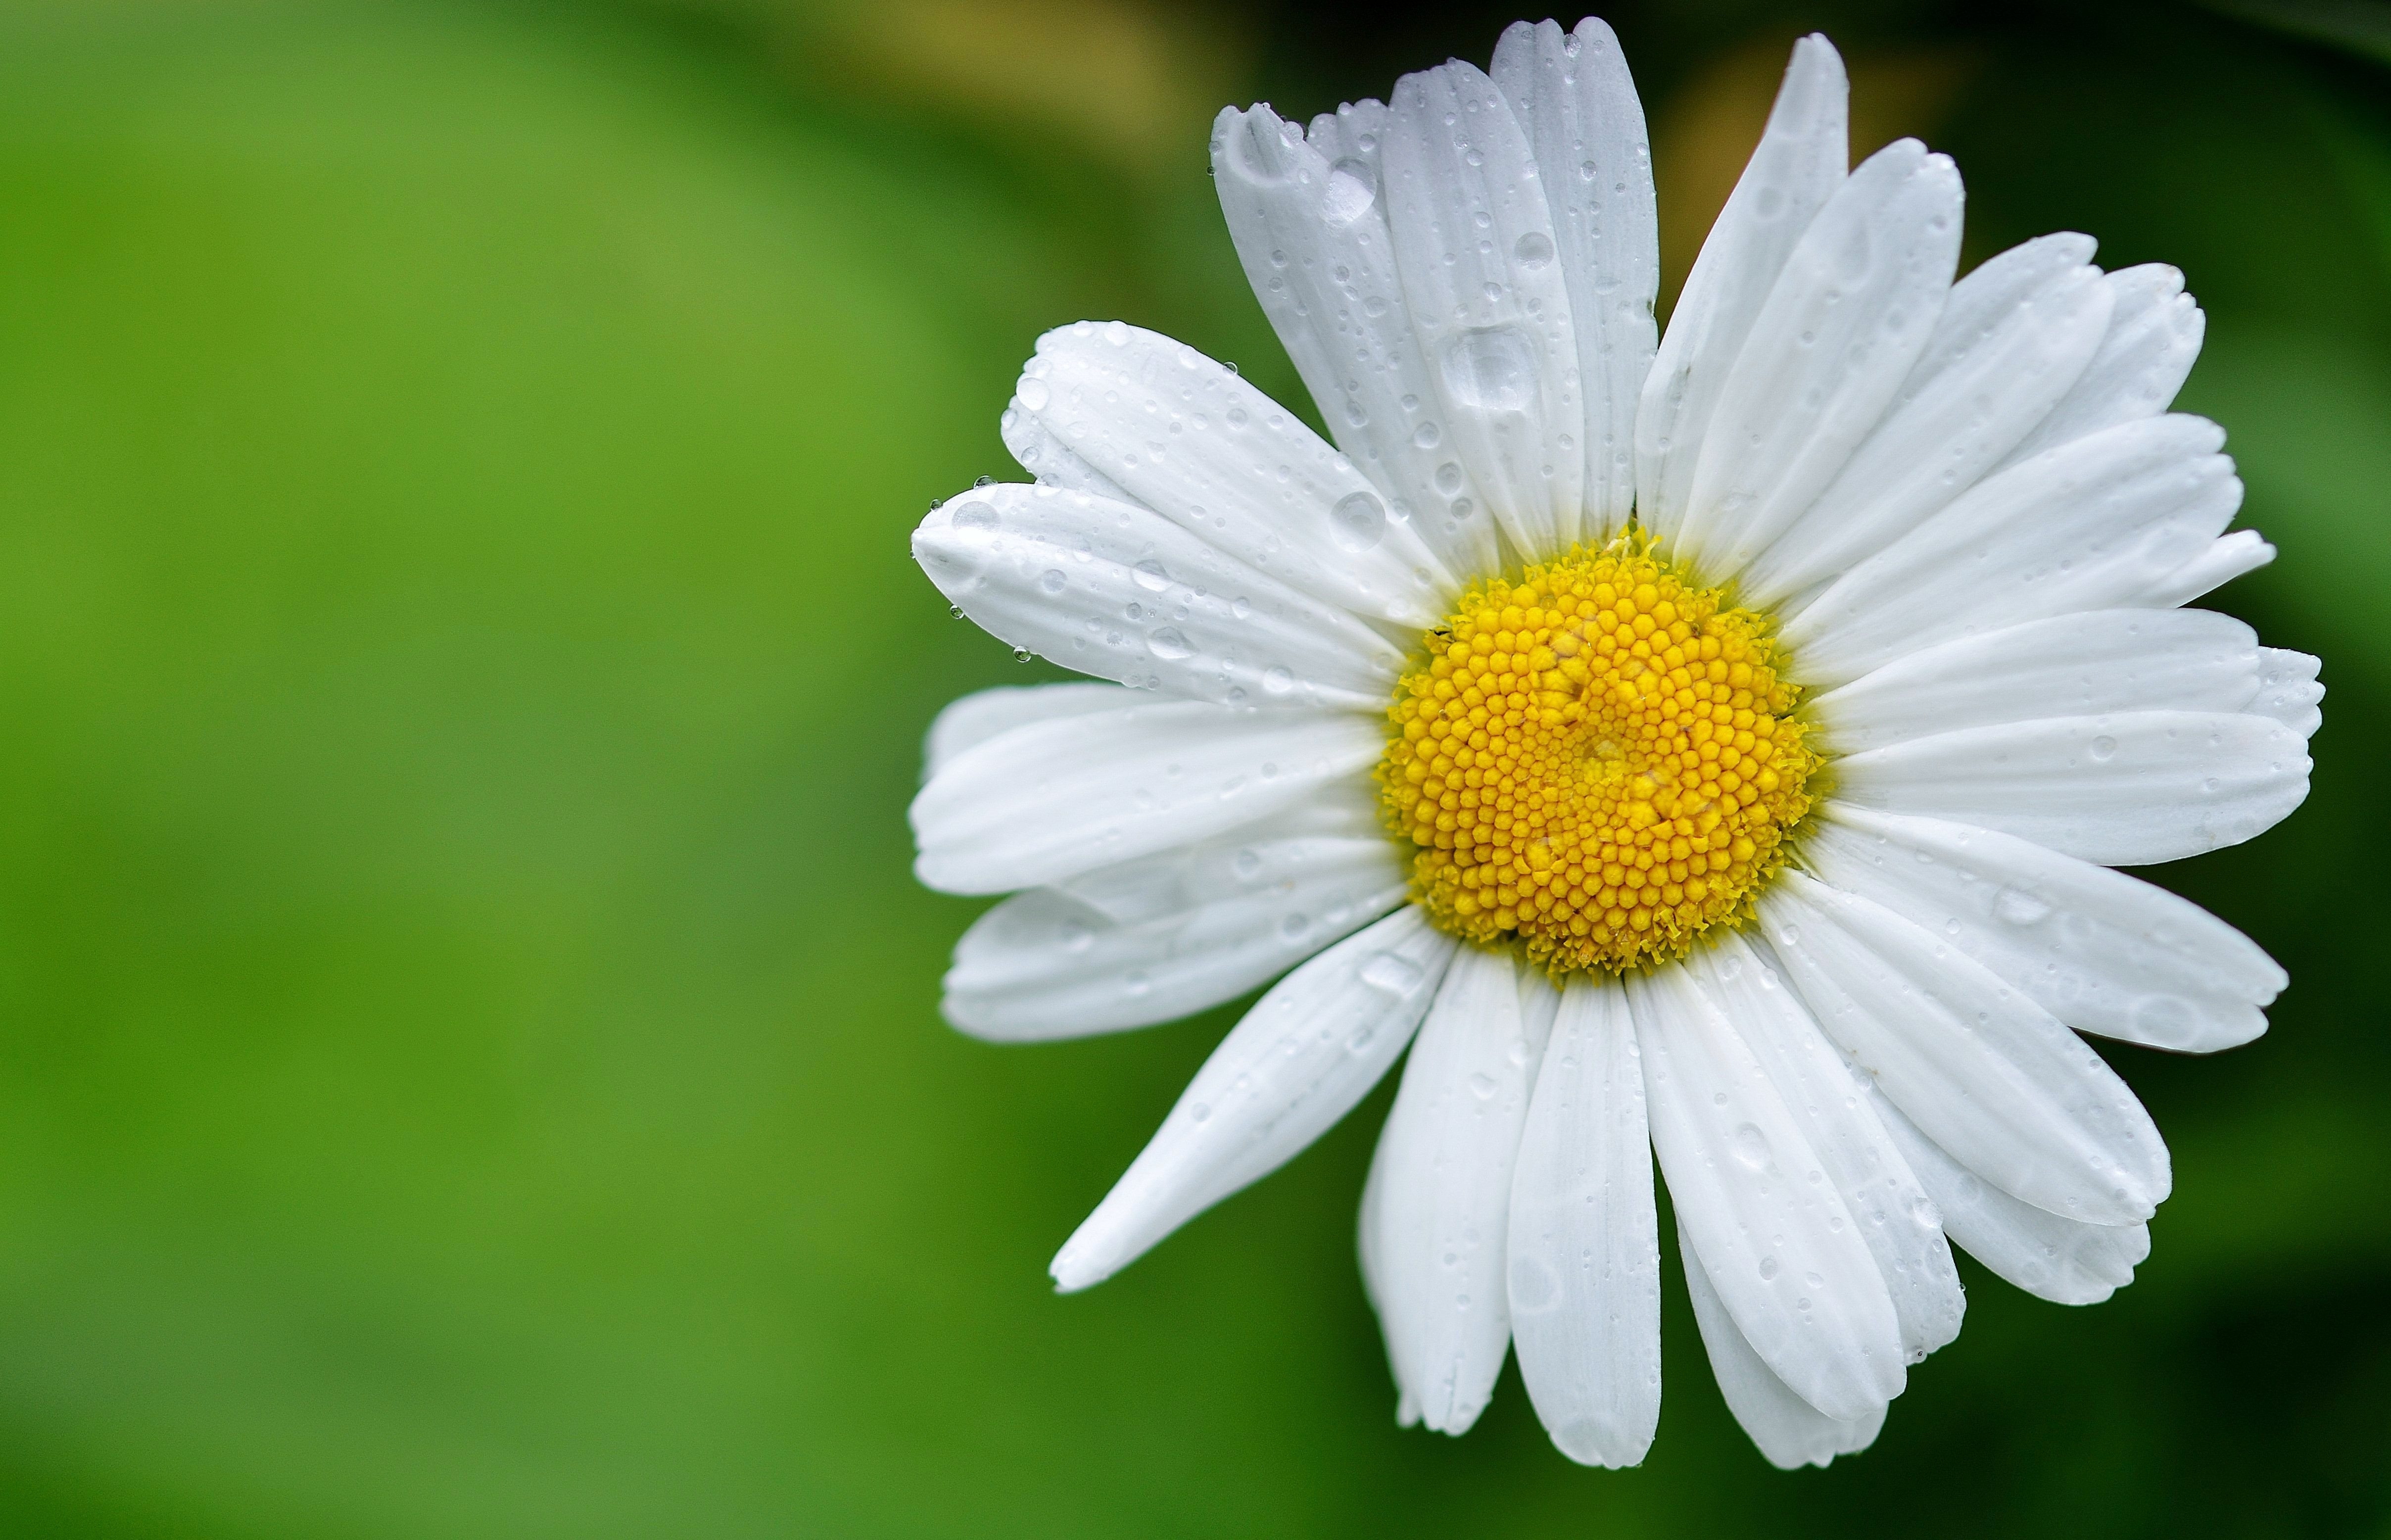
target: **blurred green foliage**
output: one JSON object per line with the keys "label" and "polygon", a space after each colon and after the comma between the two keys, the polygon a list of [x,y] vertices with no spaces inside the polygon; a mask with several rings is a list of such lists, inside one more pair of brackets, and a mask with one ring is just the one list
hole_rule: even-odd
{"label": "blurred green foliage", "polygon": [[[1091,314],[1161,326],[1293,393],[1209,207],[1201,134],[1144,172],[1041,120],[846,71],[834,42],[766,5],[110,4],[0,13],[0,1533],[71,1536],[1803,1534],[2391,1535],[2391,1046],[2372,961],[2386,927],[2376,718],[2391,688],[2391,77],[2359,55],[2195,10],[1651,3],[1616,16],[1657,109],[1725,48],[1823,23],[1856,50],[1959,49],[1971,62],[1936,135],[1970,176],[1971,255],[2061,226],[2100,235],[2106,263],[2178,262],[2213,319],[2186,405],[2225,421],[2279,563],[2225,596],[2278,643],[2321,652],[2332,691],[2311,804],[2269,838],[2163,874],[2270,946],[2294,977],[2268,1039],[2215,1062],[2114,1052],[2172,1139],[2179,1179],[2139,1283],[2088,1312],[2038,1304],[1974,1272],[1967,1332],[1915,1376],[1878,1447],[1821,1475],[1768,1471],[1724,1413],[1679,1291],[1670,1297],[1662,1436],[1641,1471],[1582,1472],[1548,1449],[1513,1378],[1467,1440],[1400,1433],[1349,1238],[1378,1100],[1303,1158],[1091,1296],[1053,1298],[1043,1262],[1135,1150],[1232,1015],[1104,1041],[998,1051],[937,1022],[936,979],[972,907],[915,889],[902,816],[928,716],[964,688],[1035,676],[946,610],[907,561],[904,536],[928,499],[1006,466],[993,420],[1038,330]],[[1363,18],[1293,6],[1223,12],[1250,50],[1218,84],[1312,112],[1453,51],[1482,59],[1506,13],[1449,5]]]}

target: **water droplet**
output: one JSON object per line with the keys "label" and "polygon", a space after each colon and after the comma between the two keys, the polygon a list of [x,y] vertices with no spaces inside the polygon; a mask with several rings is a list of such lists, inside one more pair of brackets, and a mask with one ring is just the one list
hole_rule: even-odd
{"label": "water droplet", "polygon": [[1272,694],[1285,694],[1293,690],[1295,681],[1292,670],[1281,665],[1267,670],[1262,680],[1266,692]]}
{"label": "water droplet", "polygon": [[1012,654],[1015,662],[1025,664],[1032,661],[1034,654],[1031,650],[1025,647],[1017,647],[1013,650]]}
{"label": "water droplet", "polygon": [[1418,986],[1424,972],[1418,964],[1395,952],[1380,952],[1365,962],[1359,974],[1362,983],[1390,996],[1407,994]]}
{"label": "water droplet", "polygon": [[1435,472],[1435,480],[1438,489],[1449,498],[1460,493],[1463,483],[1463,472],[1457,462],[1448,461],[1440,465]]}
{"label": "water droplet", "polygon": [[1050,400],[1050,389],[1043,381],[1033,378],[1024,378],[1018,383],[1016,395],[1023,407],[1033,412],[1044,410]]}
{"label": "water droplet", "polygon": [[1308,917],[1300,913],[1293,913],[1283,918],[1278,928],[1283,940],[1292,941],[1299,939],[1311,927]]}
{"label": "water droplet", "polygon": [[1376,181],[1366,162],[1349,158],[1337,162],[1331,168],[1323,200],[1322,214],[1326,222],[1335,226],[1347,226],[1366,214],[1376,199]]}
{"label": "water droplet", "polygon": [[1762,1258],[1757,1268],[1763,1282],[1771,1281],[1778,1275],[1779,1265],[1775,1256]]}
{"label": "water droplet", "polygon": [[1059,928],[1058,938],[1064,950],[1072,953],[1083,952],[1091,947],[1094,938],[1094,932],[1091,927],[1078,921],[1067,921]]}
{"label": "water droplet", "polygon": [[1340,499],[1332,511],[1331,537],[1340,549],[1351,553],[1364,552],[1376,547],[1382,539],[1386,524],[1386,511],[1378,498],[1367,491],[1356,491]]}
{"label": "water droplet", "polygon": [[1731,1143],[1733,1155],[1738,1163],[1756,1171],[1764,1167],[1770,1158],[1770,1146],[1764,1134],[1753,1124],[1746,1123],[1735,1130]]}
{"label": "water droplet", "polygon": [[1423,421],[1413,431],[1412,441],[1415,447],[1424,450],[1433,449],[1441,440],[1441,430],[1438,423],[1431,420]]}
{"label": "water droplet", "polygon": [[1514,246],[1513,257],[1519,266],[1532,272],[1542,269],[1554,259],[1555,250],[1552,240],[1539,231],[1530,231],[1520,237]]}
{"label": "water droplet", "polygon": [[1175,628],[1164,627],[1150,633],[1147,639],[1148,650],[1157,657],[1164,661],[1181,661],[1194,654],[1196,649],[1184,635]]}
{"label": "water droplet", "polygon": [[1210,1108],[1207,1104],[1197,1103],[1191,1106],[1189,1112],[1191,1119],[1198,1124],[1209,1119]]}
{"label": "water droplet", "polygon": [[1050,569],[1042,575],[1040,580],[1040,588],[1049,594],[1060,594],[1066,586],[1067,579],[1065,574],[1059,570]]}
{"label": "water droplet", "polygon": [[953,528],[980,534],[991,533],[999,527],[999,512],[992,499],[978,498],[956,504],[950,518]]}
{"label": "water droplet", "polygon": [[1473,1094],[1480,1101],[1492,1099],[1497,1088],[1497,1083],[1493,1077],[1481,1072],[1471,1075],[1468,1084]]}
{"label": "water droplet", "polygon": [[1170,587],[1170,579],[1159,562],[1150,559],[1137,563],[1132,572],[1133,580],[1141,587],[1152,591],[1160,592]]}
{"label": "water droplet", "polygon": [[2117,750],[2117,742],[2113,737],[2103,735],[2093,738],[2089,745],[2089,756],[2096,761],[2105,762],[2113,757]]}
{"label": "water droplet", "polygon": [[1526,335],[1515,328],[1500,327],[1470,330],[1454,339],[1446,347],[1441,362],[1442,380],[1449,398],[1460,406],[1483,412],[1526,411],[1533,406],[1537,392],[1535,351]]}
{"label": "water droplet", "polygon": [[984,488],[994,485],[995,479],[992,475],[982,475],[975,479],[974,484],[975,488]]}
{"label": "water droplet", "polygon": [[2050,914],[2051,905],[2022,888],[2005,887],[1996,897],[1993,907],[1996,917],[2007,925],[2023,927],[2036,925]]}

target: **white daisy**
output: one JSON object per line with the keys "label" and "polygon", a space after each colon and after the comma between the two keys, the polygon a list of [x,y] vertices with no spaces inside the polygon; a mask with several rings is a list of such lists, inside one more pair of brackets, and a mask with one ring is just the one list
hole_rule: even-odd
{"label": "white daisy", "polygon": [[1486,72],[1454,61],[1298,129],[1264,107],[1221,114],[1211,150],[1222,205],[1251,281],[1337,438],[1334,447],[1222,365],[1118,320],[1048,334],[1002,419],[1006,441],[1037,484],[984,485],[935,510],[913,537],[916,559],[959,610],[1007,642],[1110,682],[982,692],[939,716],[913,816],[924,883],[958,894],[1015,893],[968,930],[946,982],[946,1015],[981,1038],[1036,1041],[1160,1023],[1278,980],[1219,1046],[1142,1154],[1052,1264],[1063,1289],[1092,1286],[1314,1140],[1411,1049],[1363,1198],[1359,1249],[1408,1423],[1461,1433],[1482,1410],[1509,1346],[1554,1442],[1588,1464],[1640,1461],[1659,1415],[1660,1249],[1648,1148],[1669,1183],[1696,1316],[1726,1401],[1769,1460],[1790,1468],[1868,1445],[1911,1365],[1958,1333],[1964,1301],[1945,1239],[2044,1299],[2089,1303],[2129,1280],[2171,1180],[2166,1148],[2133,1094],[2070,1029],[2191,1053],[2254,1038],[2285,975],[2249,939],[2185,901],[2109,868],[2181,859],[2254,836],[2304,799],[2320,696],[2316,659],[2263,648],[2244,625],[2183,605],[2273,554],[2231,522],[2242,494],[2215,424],[2165,412],[2198,350],[2204,320],[2169,267],[2100,271],[2082,235],[2042,237],[1955,281],[1963,194],[1952,162],[1904,139],[1847,171],[1845,74],[1824,38],[1798,44],[1766,131],[1655,346],[1656,220],[1643,113],[1610,30],[1515,25]]}

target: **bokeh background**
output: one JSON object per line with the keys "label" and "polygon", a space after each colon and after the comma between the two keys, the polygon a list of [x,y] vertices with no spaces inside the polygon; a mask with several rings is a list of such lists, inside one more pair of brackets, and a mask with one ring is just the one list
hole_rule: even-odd
{"label": "bokeh background", "polygon": [[904,818],[924,725],[956,692],[1040,676],[948,611],[905,554],[928,500],[1010,467],[994,420],[1038,332],[1088,316],[1170,330],[1299,401],[1221,228],[1204,166],[1210,113],[1258,97],[1305,116],[1453,54],[1484,62],[1511,8],[1465,0],[1362,10],[1272,0],[653,0],[650,4],[14,0],[0,10],[0,1534],[103,1537],[1455,1535],[2391,1535],[2391,1040],[2385,1011],[2391,520],[2391,6],[2369,0],[1965,5],[1910,0],[1634,0],[1612,10],[1651,110],[1672,291],[1754,137],[1790,37],[1823,26],[1851,56],[1859,151],[1910,132],[1955,153],[1970,181],[1969,261],[2058,226],[2096,234],[2106,264],[2178,263],[2211,317],[2185,405],[2222,420],[2279,562],[2222,597],[2277,643],[2321,653],[2331,693],[2311,801],[2273,835],[2161,874],[2270,947],[2294,978],[2266,1039],[2211,1062],[2110,1047],[2170,1137],[2179,1178],[2138,1283],[2090,1311],[2037,1303],[1973,1269],[1966,1333],[1914,1376],[1876,1447],[1821,1474],[1770,1471],[1725,1415],[1672,1272],[1661,1437],[1641,1470],[1585,1472],[1549,1449],[1512,1375],[1467,1439],[1402,1432],[1351,1254],[1351,1217],[1384,1092],[1315,1149],[1090,1296],[1053,1296],[1044,1262],[1131,1158],[1234,1014],[1083,1043],[999,1051],[940,1025],[936,981],[974,906],[914,888]]}

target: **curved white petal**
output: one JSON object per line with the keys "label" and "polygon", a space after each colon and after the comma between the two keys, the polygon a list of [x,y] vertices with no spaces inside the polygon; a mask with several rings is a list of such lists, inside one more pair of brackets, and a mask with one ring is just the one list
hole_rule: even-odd
{"label": "curved white petal", "polygon": [[935,509],[913,534],[914,559],[948,598],[990,634],[1070,668],[1190,700],[1381,711],[1404,662],[1401,650],[1343,609],[1302,594],[1228,556],[1204,539],[1147,509],[1052,487],[1006,484],[980,488]]}
{"label": "curved white petal", "polygon": [[2181,273],[2171,266],[2154,264],[2115,271],[2105,278],[2114,301],[2102,343],[2078,380],[2033,432],[2011,451],[2003,463],[2017,464],[2049,449],[2121,424],[2155,416],[2167,410],[2199,355],[2204,334],[2204,316],[2191,296],[2183,292]]}
{"label": "curved white petal", "polygon": [[908,809],[918,848],[915,874],[926,886],[949,893],[992,894],[1047,885],[1176,846],[1193,843],[1271,815],[1373,765],[1384,744],[1378,724],[1358,715],[1239,710],[1196,703],[1157,703],[1033,722],[983,742],[944,763]]}
{"label": "curved white petal", "polygon": [[2156,609],[2187,604],[2236,578],[2271,563],[2278,551],[2255,530],[2244,529],[2229,532],[2208,543],[2178,569],[2150,583],[2130,596],[2129,602]]}
{"label": "curved white petal", "polygon": [[1000,415],[1000,435],[1018,464],[1040,485],[1142,506],[1144,502],[1077,453],[1016,395]]}
{"label": "curved white petal", "polygon": [[2039,1298],[2069,1305],[2098,1303],[2131,1281],[2135,1267],[2149,1255],[2151,1241],[2147,1224],[2099,1225],[2064,1218],[2017,1199],[1978,1178],[1921,1133],[1898,1109],[1880,1103],[1880,1117],[1934,1202],[1951,1240],[2007,1282]]}
{"label": "curved white petal", "polygon": [[2165,1146],[2132,1092],[2096,1054],[2052,1016],[1949,944],[1880,905],[1788,870],[1769,887],[1758,909],[1764,936],[1829,1038],[1850,1053],[1898,1107],[1955,1158],[2015,1197],[2061,1215],[2123,1225],[2146,1220],[2171,1188]]}
{"label": "curved white petal", "polygon": [[1465,946],[1456,956],[1415,1041],[1380,1141],[1370,1195],[1376,1204],[1373,1290],[1390,1353],[1423,1422],[1432,1430],[1458,1435],[1473,1424],[1491,1396],[1509,1343],[1510,1321],[1504,1279],[1509,1197],[1536,1057],[1544,1044],[1530,1040],[1521,1009],[1519,966],[1508,954]]}
{"label": "curved white petal", "polygon": [[2132,603],[2145,589],[2194,556],[2229,523],[2241,504],[2242,485],[2229,459],[2215,452],[2223,435],[2205,420],[2178,416],[2126,425],[2062,446],[1985,481],[1900,539],[1843,575],[1784,625],[1781,640],[1800,656],[1803,678],[1816,685],[1838,685],[1929,643],[2051,615]]}
{"label": "curved white petal", "polygon": [[1818,1412],[1774,1374],[1743,1336],[1701,1262],[1681,1223],[1678,1227],[1680,1249],[1697,1323],[1721,1391],[1736,1419],[1772,1465],[1786,1470],[1829,1464],[1835,1456],[1867,1448],[1880,1433],[1887,1408],[1880,1403],[1858,1418],[1842,1422]]}
{"label": "curved white petal", "polygon": [[2239,712],[2257,694],[2259,650],[2255,632],[2237,619],[2206,611],[2121,609],[2075,613],[1952,640],[1903,655],[1865,676],[1812,699],[1804,711],[1817,728],[1811,742],[1824,752],[1842,755],[1966,728],[2138,710]]}
{"label": "curved white petal", "polygon": [[1746,1042],[1680,966],[1662,965],[1648,975],[1628,975],[1627,988],[1642,1056],[1653,1143],[1680,1223],[1738,1327],[1763,1362],[1805,1402],[1837,1420],[1865,1419],[1902,1390],[1906,1374],[1899,1326],[1886,1286],[1855,1221],[1793,1113]]}
{"label": "curved white petal", "polygon": [[1570,301],[1584,407],[1584,525],[1581,535],[1590,542],[1605,540],[1626,524],[1635,498],[1635,421],[1640,394],[1657,347],[1658,223],[1649,147],[1643,110],[1616,36],[1601,19],[1588,17],[1568,34],[1554,21],[1513,23],[1497,45],[1490,73],[1526,131],[1542,179]]}
{"label": "curved white petal", "polygon": [[1825,491],[1883,415],[1932,338],[1957,266],[1963,200],[1960,179],[1952,161],[1906,138],[1881,149],[1850,174],[1799,239],[1734,361],[1707,431],[1677,537],[1677,552],[1702,570],[1723,576],[1738,572]]}
{"label": "curved white petal", "polygon": [[943,1015],[958,1029],[993,1042],[1041,1041],[1144,1026],[1183,1016],[1238,997],[1403,901],[1407,867],[1384,835],[1255,837],[1255,830],[1243,832],[1080,878],[1105,893],[1135,884],[1142,902],[1132,918],[1117,918],[1067,886],[1018,894],[983,915],[962,938],[944,984]]}
{"label": "curved white petal", "polygon": [[1842,1194],[1891,1298],[1907,1363],[1919,1362],[1958,1336],[1966,1304],[1956,1269],[1925,1193],[1882,1130],[1852,1068],[1824,1038],[1810,1013],[1769,962],[1731,932],[1711,948],[1689,956],[1684,965],[1708,998],[1735,1025],[1806,1134],[1827,1177]]}
{"label": "curved white petal", "polygon": [[1987,261],[1953,288],[1932,337],[1884,417],[1823,493],[1766,547],[1739,564],[1741,591],[1748,602],[1768,605],[1832,577],[1908,531],[1977,483],[2040,420],[2085,368],[2100,342],[2112,303],[2110,290],[2089,260],[2090,238],[2063,234],[2042,237]]}
{"label": "curved white petal", "polygon": [[1054,1258],[1050,1270],[1063,1291],[1085,1288],[1117,1273],[1188,1220],[1284,1164],[1330,1127],[1374,1086],[1412,1037],[1454,954],[1456,943],[1429,927],[1415,909],[1406,907],[1313,958],[1272,989],[1212,1053],[1145,1149]]}
{"label": "curved white petal", "polygon": [[1382,105],[1365,101],[1315,123],[1310,139],[1266,106],[1223,111],[1216,123],[1211,149],[1218,194],[1247,276],[1338,443],[1457,576],[1490,572],[1498,563],[1494,527],[1483,498],[1445,437],[1431,366],[1420,350],[1397,272],[1381,188]]}
{"label": "curved white petal", "polygon": [[1567,285],[1559,264],[1552,217],[1526,137],[1503,95],[1481,71],[1457,61],[1399,81],[1384,129],[1383,172],[1394,252],[1407,305],[1444,415],[1444,432],[1513,545],[1532,560],[1562,550],[1581,536],[1585,408]]}
{"label": "curved white petal", "polygon": [[1635,425],[1639,520],[1664,541],[1676,540],[1717,403],[1729,382],[1729,372],[1799,239],[1846,176],[1848,84],[1841,58],[1824,37],[1815,34],[1798,41],[1762,139],[1708,237],[1682,291],[1644,385]]}
{"label": "curved white petal", "polygon": [[1642,1069],[1626,997],[1618,983],[1578,977],[1557,994],[1559,1008],[1537,1069],[1509,1199],[1507,1292],[1516,1350],[1527,1392],[1557,1447],[1579,1463],[1617,1469],[1641,1463],[1656,1432],[1661,1393],[1659,1247]]}
{"label": "curved white petal", "polygon": [[1079,323],[1043,335],[1017,386],[1015,399],[1073,454],[1147,507],[1247,565],[1338,608],[1415,628],[1437,624],[1457,585],[1385,496],[1351,461],[1239,375],[1170,337],[1116,322]]}
{"label": "curved white petal", "polygon": [[2260,683],[2257,692],[2244,709],[2280,721],[2305,740],[2312,737],[2321,725],[2320,704],[2326,690],[2320,680],[2320,661],[2313,655],[2269,648],[2259,649]]}
{"label": "curved white petal", "polygon": [[1040,721],[1119,709],[1148,703],[1151,697],[1113,683],[1074,682],[1039,685],[992,687],[957,698],[941,710],[925,734],[924,780],[932,779],[959,754],[1014,729]]}
{"label": "curved white petal", "polygon": [[1830,800],[1802,847],[1802,861],[1821,881],[1875,902],[1939,935],[2063,1022],[2082,1030],[2178,1052],[2214,1052],[2252,1040],[2266,1029],[2265,1010],[2289,980],[2283,971],[2247,937],[2187,900],[2121,873],[2069,858],[2014,836],[1929,819],[1885,814]]}
{"label": "curved white petal", "polygon": [[2173,861],[2249,840],[2289,815],[2307,796],[2310,762],[2302,738],[2277,719],[2255,715],[2182,711],[2139,711],[1968,728],[1870,749],[1836,761],[1836,796],[1862,807],[1941,818],[2007,833],[2102,865],[2143,865]]}

